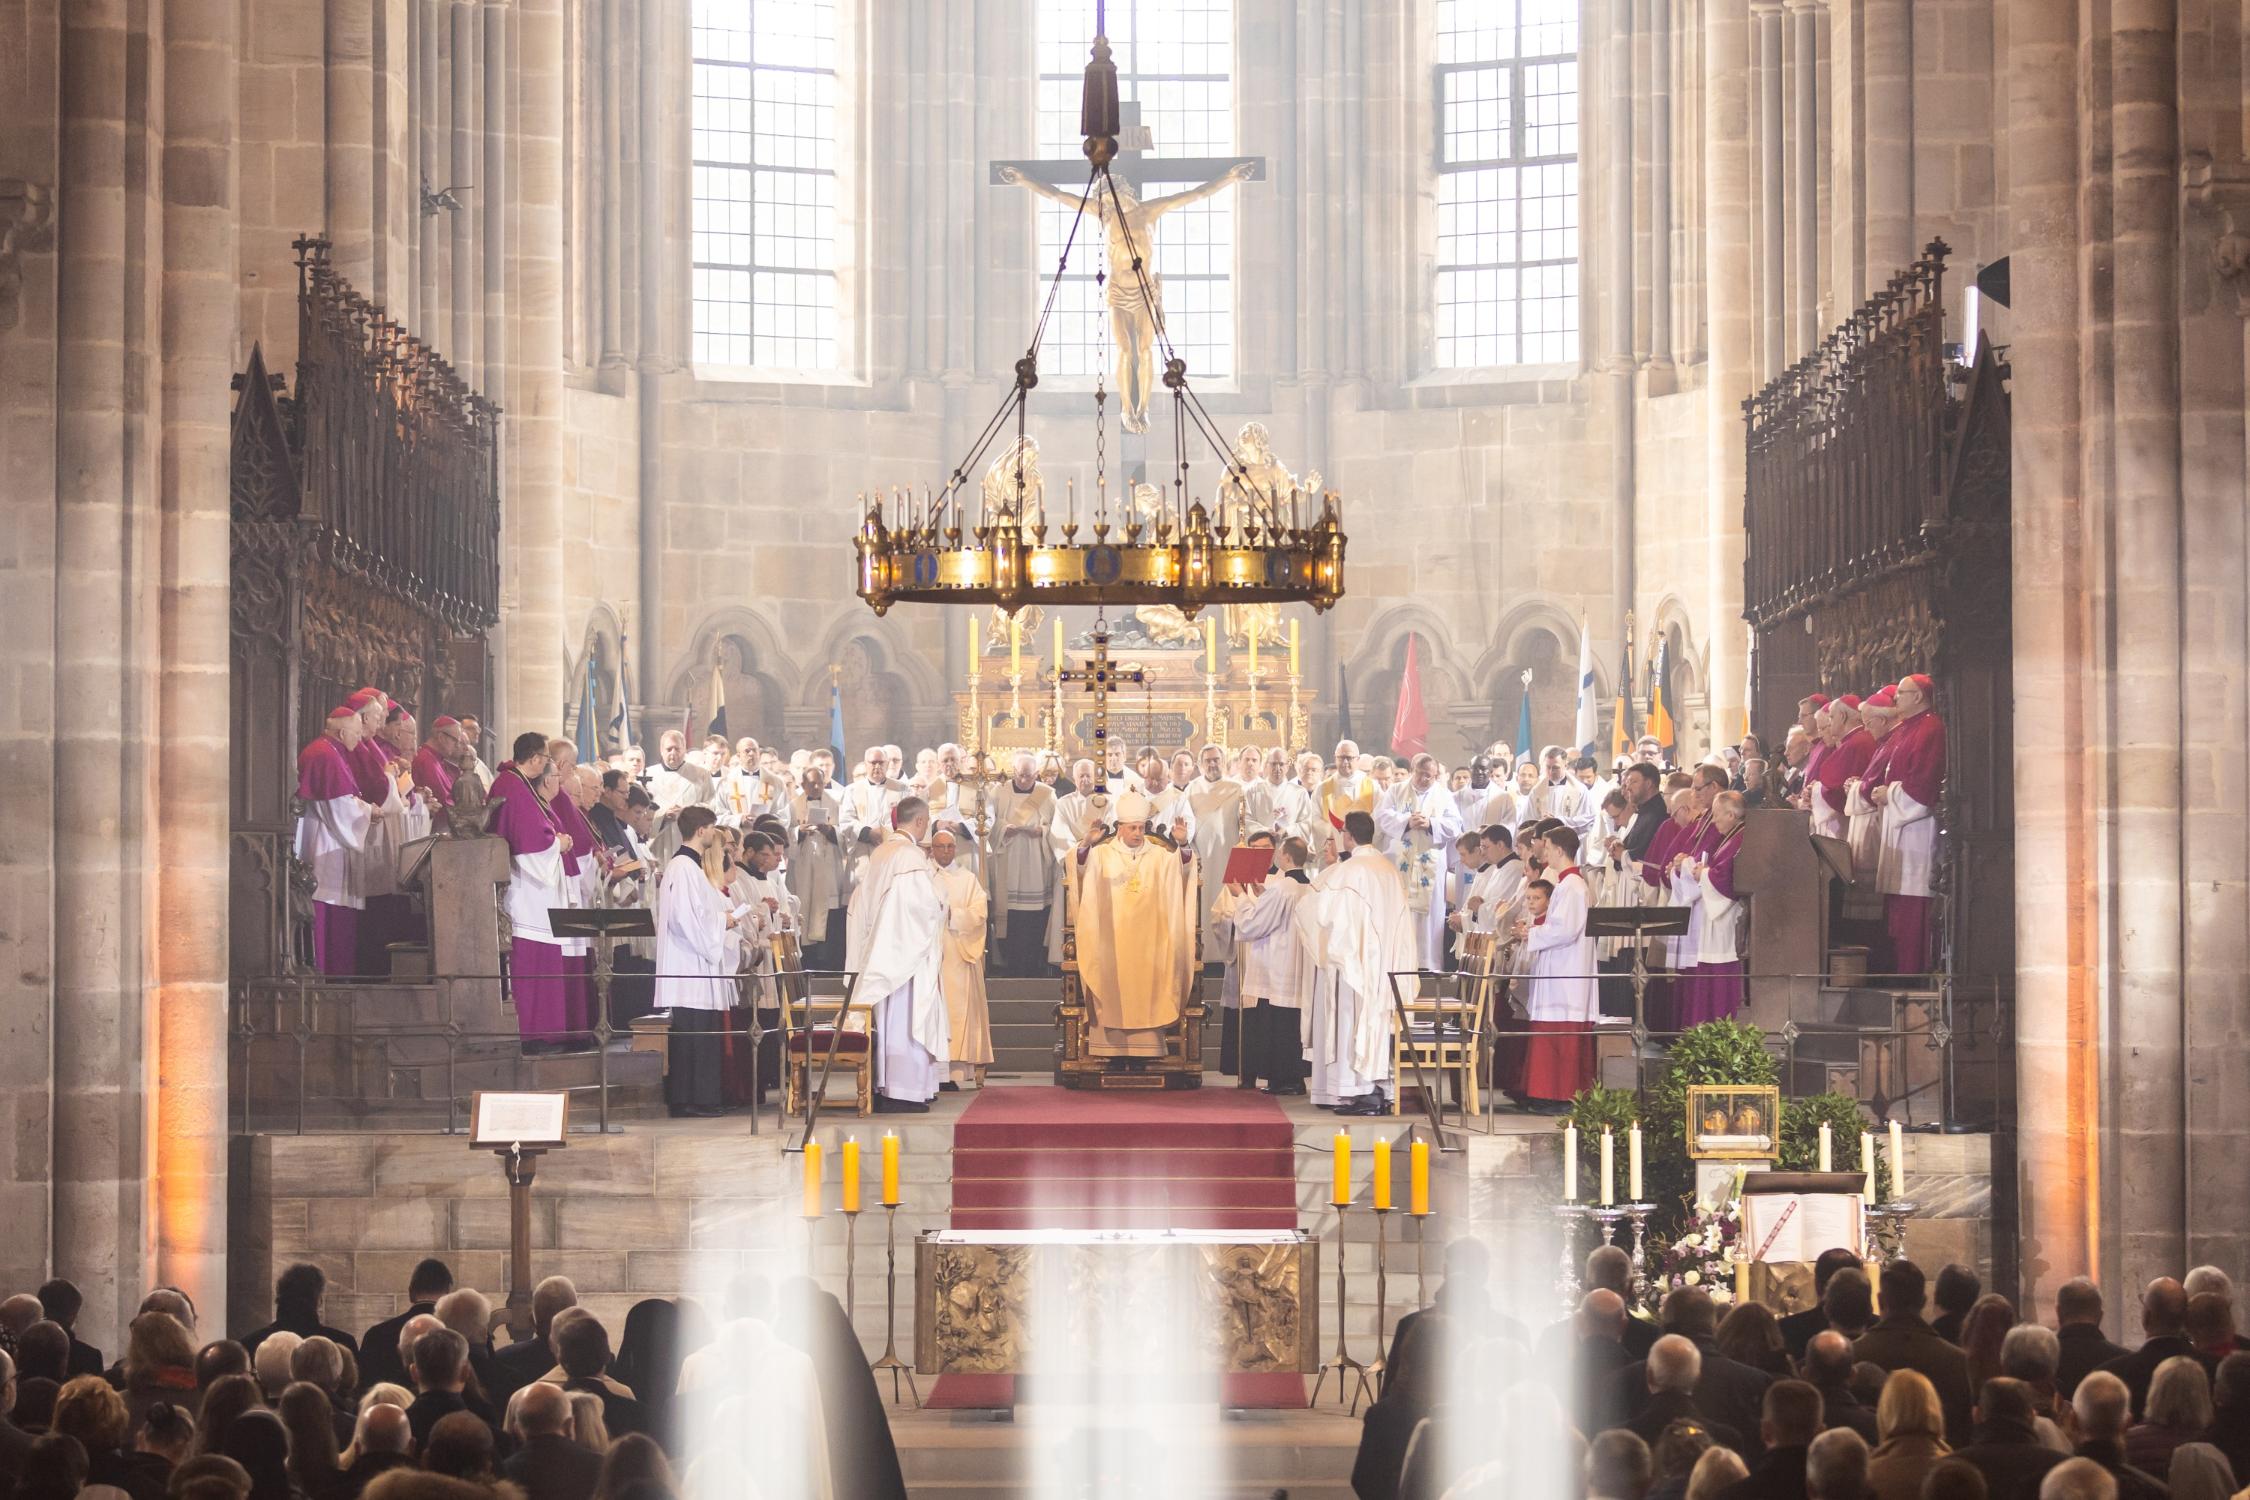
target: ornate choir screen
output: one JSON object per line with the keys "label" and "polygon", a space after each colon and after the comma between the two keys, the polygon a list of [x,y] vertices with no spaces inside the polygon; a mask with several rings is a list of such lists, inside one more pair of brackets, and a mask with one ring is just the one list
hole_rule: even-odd
{"label": "ornate choir screen", "polygon": [[1965,363],[1945,340],[1946,245],[1937,241],[1801,360],[1746,402],[1745,615],[1757,636],[1753,723],[1778,732],[1807,692],[1861,692],[1920,670],[1932,675],[1950,749],[1942,822],[1946,852],[1940,867],[1941,967],[1957,976],[2006,980],[2014,970],[2010,601],[2010,421],[2005,358],[1981,337]]}
{"label": "ornate choir screen", "polygon": [[232,966],[238,975],[271,974],[295,965],[301,901],[291,891],[289,847],[296,747],[317,731],[329,706],[363,684],[379,684],[427,720],[438,712],[482,711],[486,676],[485,634],[497,617],[499,571],[498,409],[469,387],[437,353],[371,304],[334,271],[324,239],[299,239],[300,341],[295,396],[288,396],[256,347],[237,382],[231,453],[232,721]]}

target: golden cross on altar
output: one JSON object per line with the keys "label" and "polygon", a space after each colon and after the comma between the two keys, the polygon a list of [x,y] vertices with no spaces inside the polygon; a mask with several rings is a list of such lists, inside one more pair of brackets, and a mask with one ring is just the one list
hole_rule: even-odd
{"label": "golden cross on altar", "polygon": [[1109,695],[1121,684],[1146,685],[1149,676],[1144,669],[1120,667],[1112,663],[1109,654],[1109,635],[1105,619],[1097,618],[1092,633],[1092,654],[1084,669],[1065,669],[1057,673],[1059,681],[1082,683],[1093,696],[1093,719],[1094,759],[1097,767],[1105,765]]}

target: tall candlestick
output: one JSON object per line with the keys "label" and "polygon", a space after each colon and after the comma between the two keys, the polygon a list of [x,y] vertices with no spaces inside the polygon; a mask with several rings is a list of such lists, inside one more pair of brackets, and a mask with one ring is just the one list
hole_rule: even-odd
{"label": "tall candlestick", "polygon": [[861,1148],[856,1138],[848,1137],[842,1148],[841,1169],[841,1206],[844,1213],[855,1213],[861,1210],[861,1187],[860,1168]]}
{"label": "tall candlestick", "polygon": [[1373,1208],[1386,1211],[1392,1207],[1392,1144],[1387,1138],[1378,1138],[1373,1144]]}
{"label": "tall candlestick", "polygon": [[1021,670],[1021,611],[1009,616],[1010,675],[1012,679],[1020,678]]}
{"label": "tall candlestick", "polygon": [[1351,1201],[1351,1138],[1347,1132],[1339,1131],[1334,1135],[1332,1160],[1333,1178],[1332,1205],[1347,1206]]}
{"label": "tall candlestick", "polygon": [[1905,1199],[1904,1157],[1902,1123],[1896,1119],[1889,1121],[1890,1148],[1891,1152],[1890,1172],[1891,1202]]}
{"label": "tall candlestick", "polygon": [[1636,1123],[1630,1129],[1628,1139],[1629,1202],[1636,1203],[1643,1201],[1643,1137],[1641,1127]]}
{"label": "tall candlestick", "polygon": [[1818,1152],[1819,1170],[1824,1173],[1832,1172],[1832,1133],[1830,1123],[1822,1122],[1819,1127],[1818,1138]]}
{"label": "tall candlestick", "polygon": [[1054,657],[1055,671],[1059,682],[1061,673],[1065,668],[1065,640],[1063,622],[1059,616],[1053,622]]}
{"label": "tall candlestick", "polygon": [[881,1141],[881,1181],[882,1201],[885,1207],[895,1207],[900,1201],[899,1187],[900,1173],[899,1140],[895,1133],[887,1131]]}
{"label": "tall candlestick", "polygon": [[1212,675],[1217,675],[1217,633],[1215,617],[1207,614],[1204,619],[1206,655],[1206,673]]}
{"label": "tall candlestick", "polygon": [[1289,622],[1289,671],[1293,678],[1299,676],[1299,622],[1293,618]]}
{"label": "tall candlestick", "polygon": [[1565,1125],[1563,1182],[1564,1186],[1563,1196],[1565,1202],[1576,1202],[1578,1197],[1577,1176],[1577,1131],[1575,1125]]}
{"label": "tall candlestick", "polygon": [[1612,1130],[1605,1127],[1601,1135],[1600,1148],[1600,1190],[1599,1205],[1606,1207],[1614,1203],[1614,1135]]}
{"label": "tall candlestick", "polygon": [[1862,1162],[1865,1178],[1863,1193],[1864,1202],[1871,1207],[1876,1201],[1876,1166],[1874,1136],[1872,1132],[1862,1131],[1860,1137]]}
{"label": "tall candlestick", "polygon": [[803,1194],[802,1213],[805,1218],[816,1219],[822,1216],[821,1175],[822,1147],[818,1141],[807,1141],[803,1154]]}
{"label": "tall candlestick", "polygon": [[1252,622],[1248,631],[1248,651],[1247,662],[1248,674],[1254,683],[1258,667],[1258,632],[1255,622]]}
{"label": "tall candlestick", "polygon": [[1410,1212],[1418,1217],[1428,1215],[1430,1210],[1429,1142],[1416,1138],[1410,1148]]}
{"label": "tall candlestick", "polygon": [[967,633],[969,672],[972,677],[979,675],[981,652],[980,617],[972,613],[966,621]]}

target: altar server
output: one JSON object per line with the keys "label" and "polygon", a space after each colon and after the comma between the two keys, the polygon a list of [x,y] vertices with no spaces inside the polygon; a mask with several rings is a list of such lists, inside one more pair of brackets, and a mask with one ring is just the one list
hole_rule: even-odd
{"label": "altar server", "polygon": [[1517,930],[1528,959],[1527,1014],[1530,1031],[1519,1091],[1537,1110],[1557,1112],[1593,1082],[1594,1039],[1587,1030],[1599,1015],[1595,944],[1586,932],[1589,891],[1574,861],[1580,844],[1575,830],[1558,826],[1545,835],[1546,842],[1566,861],[1551,878],[1552,892],[1543,916],[1523,921]]}
{"label": "altar server", "polygon": [[1319,875],[1293,915],[1316,965],[1311,1004],[1304,1017],[1312,1102],[1347,1114],[1376,1115],[1388,1111],[1383,1088],[1391,1082],[1395,1004],[1389,976],[1417,968],[1416,938],[1404,883],[1395,864],[1376,846],[1372,814],[1353,808],[1336,829],[1337,860]]}
{"label": "altar server", "polygon": [[858,973],[859,994],[878,998],[877,1111],[925,1113],[945,1077],[950,1057],[948,1015],[940,986],[947,913],[921,842],[929,835],[929,808],[923,799],[909,794],[896,804],[893,827],[865,860],[854,881],[848,913],[846,967]]}
{"label": "altar server", "polygon": [[658,901],[655,999],[658,1009],[669,1012],[670,1029],[667,1095],[674,1116],[715,1117],[723,1112],[723,1033],[738,998],[735,973],[744,908],[731,901],[707,869],[707,859],[718,846],[716,815],[707,805],[681,807],[675,819],[680,844],[665,864]]}
{"label": "altar server", "polygon": [[1296,917],[1297,906],[1310,894],[1309,848],[1301,838],[1289,837],[1277,846],[1275,871],[1262,886],[1237,885],[1224,888],[1215,908],[1225,935],[1233,941],[1232,972],[1240,1006],[1240,1083],[1279,1097],[1305,1093],[1303,1014],[1314,968]]}

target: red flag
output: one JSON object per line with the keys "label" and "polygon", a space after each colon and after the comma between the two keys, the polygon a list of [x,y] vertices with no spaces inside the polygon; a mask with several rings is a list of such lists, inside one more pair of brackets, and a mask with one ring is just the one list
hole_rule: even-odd
{"label": "red flag", "polygon": [[1420,686],[1416,651],[1417,638],[1410,633],[1390,740],[1394,754],[1409,757],[1426,751],[1429,724]]}

